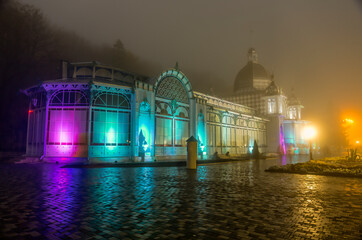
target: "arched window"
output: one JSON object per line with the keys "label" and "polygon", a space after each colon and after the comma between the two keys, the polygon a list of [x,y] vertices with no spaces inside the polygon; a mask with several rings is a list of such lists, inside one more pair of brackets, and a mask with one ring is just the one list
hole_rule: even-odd
{"label": "arched window", "polygon": [[113,93],[107,92],[105,93],[101,93],[97,95],[96,96],[93,101],[93,106],[105,107],[109,108],[113,108],[130,109],[130,104],[128,98],[122,94],[118,93]]}
{"label": "arched window", "polygon": [[175,71],[169,73],[173,76],[168,75],[158,80],[155,94],[157,99],[156,104],[156,138],[155,144],[159,146],[180,146],[185,147],[187,138],[189,137],[189,97],[185,86],[185,82],[189,84],[187,79],[180,73]]}
{"label": "arched window", "polygon": [[75,90],[60,90],[56,92],[55,92],[50,99],[49,104],[49,106],[87,106],[88,104],[88,99],[86,95],[83,91]]}
{"label": "arched window", "polygon": [[187,118],[189,117],[188,110],[184,107],[178,107],[176,110],[175,115],[176,117],[183,118]]}
{"label": "arched window", "polygon": [[82,67],[78,69],[77,68],[76,74],[77,78],[91,78],[93,75],[93,69],[89,67]]}
{"label": "arched window", "polygon": [[156,114],[168,116],[172,116],[172,111],[171,107],[168,103],[162,102],[156,102]]}
{"label": "arched window", "polygon": [[208,113],[208,121],[211,122],[220,123],[220,117],[215,113]]}

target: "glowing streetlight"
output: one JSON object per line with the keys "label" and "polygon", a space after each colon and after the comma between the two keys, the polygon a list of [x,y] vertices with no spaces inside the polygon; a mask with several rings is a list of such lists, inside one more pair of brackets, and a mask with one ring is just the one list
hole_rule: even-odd
{"label": "glowing streetlight", "polygon": [[354,123],[354,120],[349,118],[346,118],[342,120],[342,125],[344,132],[344,133],[346,140],[347,146],[349,146],[350,145],[349,130]]}
{"label": "glowing streetlight", "polygon": [[310,160],[313,160],[312,153],[312,141],[315,137],[317,135],[317,131],[315,127],[311,126],[308,126],[304,128],[304,136],[308,141],[309,139],[310,150],[309,148]]}

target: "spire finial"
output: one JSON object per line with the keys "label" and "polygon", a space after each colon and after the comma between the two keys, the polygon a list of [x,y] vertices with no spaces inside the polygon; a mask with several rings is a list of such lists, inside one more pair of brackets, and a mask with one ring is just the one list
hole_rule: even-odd
{"label": "spire finial", "polygon": [[174,68],[177,70],[179,70],[179,67],[178,62],[177,60]]}
{"label": "spire finial", "polygon": [[254,48],[250,48],[248,52],[248,61],[250,61],[254,63],[258,63],[258,58],[256,50]]}

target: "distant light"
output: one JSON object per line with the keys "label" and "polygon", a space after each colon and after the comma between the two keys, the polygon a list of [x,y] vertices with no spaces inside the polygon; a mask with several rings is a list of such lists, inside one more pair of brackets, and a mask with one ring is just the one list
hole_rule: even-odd
{"label": "distant light", "polygon": [[357,144],[359,144],[361,142],[357,140],[356,143]]}
{"label": "distant light", "polygon": [[29,114],[33,112],[33,110],[29,110],[28,112]]}
{"label": "distant light", "polygon": [[343,120],[344,123],[353,124],[354,122],[354,120],[347,118]]}

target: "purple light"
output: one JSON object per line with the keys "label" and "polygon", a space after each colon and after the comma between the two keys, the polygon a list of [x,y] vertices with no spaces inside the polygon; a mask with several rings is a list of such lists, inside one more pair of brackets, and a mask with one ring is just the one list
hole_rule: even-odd
{"label": "purple light", "polygon": [[280,152],[283,153],[284,156],[286,154],[286,150],[284,140],[284,134],[282,124],[280,127],[280,140],[279,138],[280,144]]}

